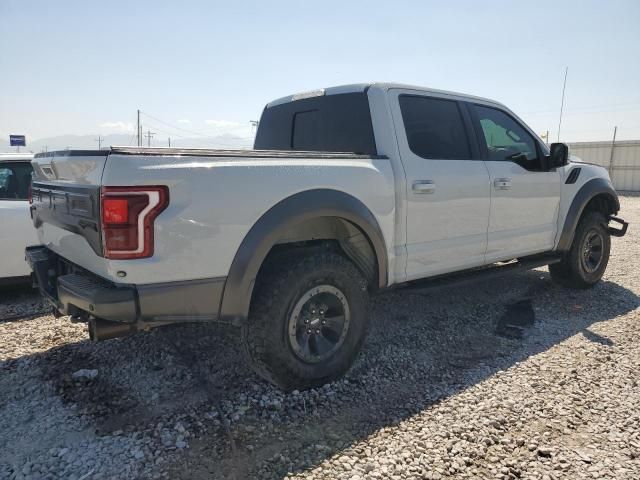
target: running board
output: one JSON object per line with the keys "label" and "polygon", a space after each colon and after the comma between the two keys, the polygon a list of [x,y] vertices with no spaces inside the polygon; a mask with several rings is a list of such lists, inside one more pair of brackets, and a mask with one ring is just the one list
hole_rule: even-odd
{"label": "running board", "polygon": [[491,266],[457,272],[410,282],[402,286],[413,293],[430,292],[434,290],[456,286],[471,284],[479,280],[485,280],[489,278],[496,278],[515,271],[519,271],[528,270],[560,262],[562,258],[562,255],[550,254],[544,255],[536,255],[519,259],[504,263],[495,264]]}

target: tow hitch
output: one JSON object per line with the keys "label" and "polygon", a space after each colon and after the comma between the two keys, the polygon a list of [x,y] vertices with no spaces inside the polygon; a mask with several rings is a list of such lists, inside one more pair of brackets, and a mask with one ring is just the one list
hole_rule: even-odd
{"label": "tow hitch", "polygon": [[620,224],[622,228],[616,228],[609,226],[608,231],[611,235],[617,237],[621,237],[625,235],[628,227],[628,223],[620,218],[613,216],[609,216],[609,220]]}

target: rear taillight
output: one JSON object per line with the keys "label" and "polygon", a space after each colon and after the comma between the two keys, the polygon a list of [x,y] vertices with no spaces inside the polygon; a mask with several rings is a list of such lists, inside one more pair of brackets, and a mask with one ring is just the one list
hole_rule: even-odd
{"label": "rear taillight", "polygon": [[138,187],[102,187],[101,196],[101,214],[102,236],[105,258],[116,259],[132,259],[149,257],[153,255],[154,247],[154,220],[167,206],[169,202],[169,194],[167,186],[142,186]]}

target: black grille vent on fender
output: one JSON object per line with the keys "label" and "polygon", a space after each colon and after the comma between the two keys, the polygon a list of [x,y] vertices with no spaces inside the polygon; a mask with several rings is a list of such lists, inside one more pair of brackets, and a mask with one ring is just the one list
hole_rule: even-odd
{"label": "black grille vent on fender", "polygon": [[577,180],[580,174],[581,170],[581,168],[577,167],[573,169],[572,169],[569,174],[565,182],[565,184],[574,184]]}

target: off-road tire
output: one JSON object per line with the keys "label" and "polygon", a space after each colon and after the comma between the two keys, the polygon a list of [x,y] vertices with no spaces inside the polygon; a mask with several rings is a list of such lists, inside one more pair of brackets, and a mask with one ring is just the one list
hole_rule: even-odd
{"label": "off-road tire", "polygon": [[[578,289],[584,289],[592,287],[602,278],[608,263],[611,242],[608,230],[608,221],[603,213],[596,211],[591,211],[584,214],[578,224],[570,250],[564,255],[561,262],[549,265],[549,270],[553,281],[566,287]],[[596,234],[601,238],[601,258],[596,268],[592,272],[585,268],[582,258],[585,252],[586,242],[589,236]]]}
{"label": "off-road tire", "polygon": [[[286,391],[307,389],[323,385],[341,376],[350,368],[358,353],[367,332],[369,319],[369,298],[366,280],[354,264],[342,255],[330,251],[313,250],[286,257],[281,256],[277,262],[271,262],[260,275],[254,291],[248,320],[242,329],[242,344],[250,364],[259,375]],[[314,363],[304,362],[295,352],[289,334],[290,321],[295,307],[310,290],[323,285],[334,287],[343,293],[343,300],[348,303],[349,321],[343,341],[334,353],[325,360]]]}

